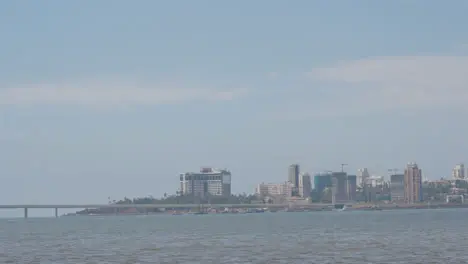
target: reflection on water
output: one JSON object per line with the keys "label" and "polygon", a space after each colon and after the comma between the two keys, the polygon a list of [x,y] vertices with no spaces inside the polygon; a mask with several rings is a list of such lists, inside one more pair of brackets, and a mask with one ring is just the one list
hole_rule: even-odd
{"label": "reflection on water", "polygon": [[30,219],[0,220],[0,263],[210,263],[380,263],[468,263],[468,229],[466,223],[467,210],[454,210],[417,210],[358,212],[275,213],[230,215],[136,216],[82,217],[67,217],[56,219]]}

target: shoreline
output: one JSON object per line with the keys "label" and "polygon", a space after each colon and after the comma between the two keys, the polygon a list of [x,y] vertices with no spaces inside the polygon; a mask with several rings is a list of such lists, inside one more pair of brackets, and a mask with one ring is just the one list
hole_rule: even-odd
{"label": "shoreline", "polygon": [[[190,215],[221,214],[246,214],[257,213],[296,212],[310,212],[333,211],[337,210],[331,204],[325,207],[321,206],[314,206],[314,204],[295,208],[291,208],[286,205],[284,208],[277,210],[270,210],[259,205],[259,208],[255,209],[240,208],[227,211],[222,211],[214,209],[210,209],[201,213],[195,211],[178,210],[157,212],[145,213],[134,213],[136,212],[128,213],[98,213],[84,214],[72,213],[60,216],[62,217],[71,216],[127,216],[134,215],[132,216],[153,215]],[[356,204],[358,205],[348,206],[343,210],[338,209],[338,211],[383,211],[406,210],[416,209],[420,210],[425,209],[457,209],[468,208],[468,204],[403,204],[399,205],[391,204],[377,204],[373,205],[363,204]]]}

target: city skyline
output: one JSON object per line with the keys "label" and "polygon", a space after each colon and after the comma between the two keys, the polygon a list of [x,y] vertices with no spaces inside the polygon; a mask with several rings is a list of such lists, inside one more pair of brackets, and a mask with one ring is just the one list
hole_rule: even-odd
{"label": "city skyline", "polygon": [[[454,166],[451,177],[442,177],[435,179],[429,179],[425,177],[422,169],[416,162],[412,161],[406,164],[401,171],[397,168],[387,169],[387,174],[383,175],[370,173],[368,168],[360,168],[355,173],[344,170],[344,166],[349,164],[341,164],[341,171],[324,170],[324,171],[310,173],[300,169],[301,165],[297,163],[289,164],[287,174],[284,180],[279,182],[265,181],[260,181],[254,189],[253,193],[259,194],[262,193],[260,185],[265,185],[264,188],[276,189],[285,188],[291,196],[308,197],[307,193],[316,188],[315,178],[318,176],[344,174],[347,178],[352,177],[354,184],[352,189],[356,190],[356,187],[362,188],[367,180],[378,181],[382,181],[380,184],[385,182],[389,184],[393,182],[400,184],[406,184],[401,182],[408,177],[407,173],[410,168],[416,167],[420,183],[427,181],[437,181],[441,179],[448,180],[468,180],[464,175],[468,173],[468,169],[464,168],[464,163],[459,163]],[[231,171],[225,168],[221,169],[214,167],[201,166],[199,171],[192,171],[179,174],[181,187],[174,193],[187,195],[192,193],[192,191],[182,191],[186,188],[185,183],[182,179],[186,175],[201,175],[199,174],[210,175],[217,174],[222,175],[225,171],[229,176],[227,183],[229,184],[229,193],[231,193],[232,180]],[[204,192],[213,195],[223,195],[219,192],[215,192],[209,191],[206,186]],[[310,187],[306,187],[308,192],[298,190],[305,185]],[[308,178],[306,184],[303,183],[304,176]],[[222,176],[218,179],[222,184]],[[321,186],[319,191],[321,192],[324,186]],[[205,181],[209,179],[199,179]],[[251,193],[245,191],[241,193]],[[285,184],[290,186],[286,188]],[[397,194],[403,197],[403,194]],[[203,188],[201,184],[199,188]],[[265,186],[272,185],[269,187]],[[418,191],[418,196],[420,195]]]}
{"label": "city skyline", "polygon": [[[385,180],[383,176],[370,175],[367,168],[362,168],[358,170],[356,175],[350,174],[342,169],[345,164],[341,164],[341,171],[327,171],[315,174],[312,181],[310,174],[299,170],[300,164],[293,164],[288,166],[287,181],[279,183],[268,183],[262,182],[257,185],[254,194],[265,202],[278,204],[289,203],[299,206],[318,202],[336,204],[356,203],[387,204],[399,205],[404,204],[418,204],[422,202],[440,202],[442,198],[446,203],[453,202],[463,204],[468,190],[468,178],[464,177],[467,172],[463,163],[456,164],[452,172],[452,177],[433,180],[424,179],[422,169],[414,162],[408,162],[401,174],[397,168],[389,169],[390,177]],[[298,186],[295,182],[298,174],[302,176]]]}
{"label": "city skyline", "polygon": [[468,48],[466,2],[455,0],[451,5],[438,1],[339,2],[298,0],[293,4],[277,0],[232,3],[209,0],[183,4],[143,0],[137,4],[126,1],[66,1],[50,0],[47,5],[36,2],[4,1],[0,3],[0,29],[2,33],[0,71],[0,175],[3,187],[0,196],[1,203],[93,203],[119,197],[161,196],[174,190],[179,183],[179,172],[195,170],[201,166],[228,168],[233,172],[232,193],[250,192],[260,182],[282,182],[286,180],[288,164],[296,163],[309,174],[326,170],[341,171],[341,163],[350,164],[344,169],[354,175],[359,168],[367,167],[370,173],[388,177],[388,170],[397,167],[402,171],[409,161],[416,161],[427,178],[451,177],[455,163],[468,162],[466,133],[468,126],[466,121],[468,94]]}

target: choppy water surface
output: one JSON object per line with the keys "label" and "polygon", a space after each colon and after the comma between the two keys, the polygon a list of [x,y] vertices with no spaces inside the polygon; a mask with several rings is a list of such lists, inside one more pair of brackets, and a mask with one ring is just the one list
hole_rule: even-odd
{"label": "choppy water surface", "polygon": [[232,215],[133,216],[85,217],[68,217],[56,219],[30,219],[0,220],[0,263],[204,263],[324,263],[453,263],[459,264],[468,263],[468,227],[467,222],[468,210],[410,210],[404,211],[285,213],[275,213]]}

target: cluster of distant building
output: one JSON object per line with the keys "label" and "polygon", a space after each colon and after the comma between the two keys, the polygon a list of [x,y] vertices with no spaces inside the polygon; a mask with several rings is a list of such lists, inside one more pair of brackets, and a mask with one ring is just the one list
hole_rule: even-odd
{"label": "cluster of distant building", "polygon": [[366,168],[358,170],[357,175],[351,175],[344,171],[336,172],[328,171],[315,174],[313,178],[313,188],[310,174],[305,172],[300,172],[300,166],[297,164],[290,165],[288,171],[288,180],[282,183],[262,183],[258,184],[255,190],[256,195],[263,197],[283,198],[288,200],[300,198],[317,201],[334,203],[363,202],[374,202],[386,198],[396,203],[416,203],[422,201],[423,197],[422,188],[422,174],[421,170],[416,163],[408,163],[403,174],[397,174],[396,171],[390,176],[390,181],[386,182],[382,176],[371,176]]}
{"label": "cluster of distant building", "polygon": [[300,173],[300,166],[297,164],[291,164],[288,169],[288,180],[284,182],[280,183],[262,183],[258,184],[255,190],[256,195],[263,198],[266,197],[280,202],[285,199],[290,199],[293,197],[300,197],[305,199],[309,199],[312,188],[311,177],[309,173],[304,172]]}
{"label": "cluster of distant building", "polygon": [[[403,173],[399,174],[397,169],[390,169],[390,179],[386,182],[383,176],[371,176],[367,168],[357,170],[357,175],[349,174],[343,170],[338,172],[328,171],[315,174],[312,178],[308,172],[300,172],[300,164],[293,164],[288,167],[287,180],[281,183],[261,183],[256,186],[255,193],[261,199],[268,198],[271,202],[278,203],[294,200],[305,200],[315,202],[344,203],[353,202],[365,202],[390,201],[394,203],[416,203],[424,201],[423,186],[423,176],[421,170],[416,163],[407,163]],[[191,195],[196,197],[217,196],[231,196],[231,172],[226,169],[219,169],[207,167],[202,167],[199,172],[188,172],[180,174],[180,182],[179,195]],[[468,189],[455,188],[455,181],[468,181],[464,164],[457,164],[452,172],[453,186],[449,195],[456,194],[468,194]],[[425,183],[434,184],[452,183],[444,180]]]}
{"label": "cluster of distant building", "polygon": [[313,179],[314,184],[314,188],[312,188],[312,179],[309,173],[305,172],[300,172],[300,168],[299,164],[291,164],[288,169],[288,180],[281,183],[262,183],[258,184],[255,190],[256,195],[263,197],[270,197],[275,198],[280,197],[288,200],[301,198],[310,200],[313,192],[324,193],[326,189],[331,191],[331,201],[327,202],[338,203],[348,202],[356,200],[357,180],[357,175],[348,175],[345,171],[337,172],[328,171],[323,173],[316,174]]}

